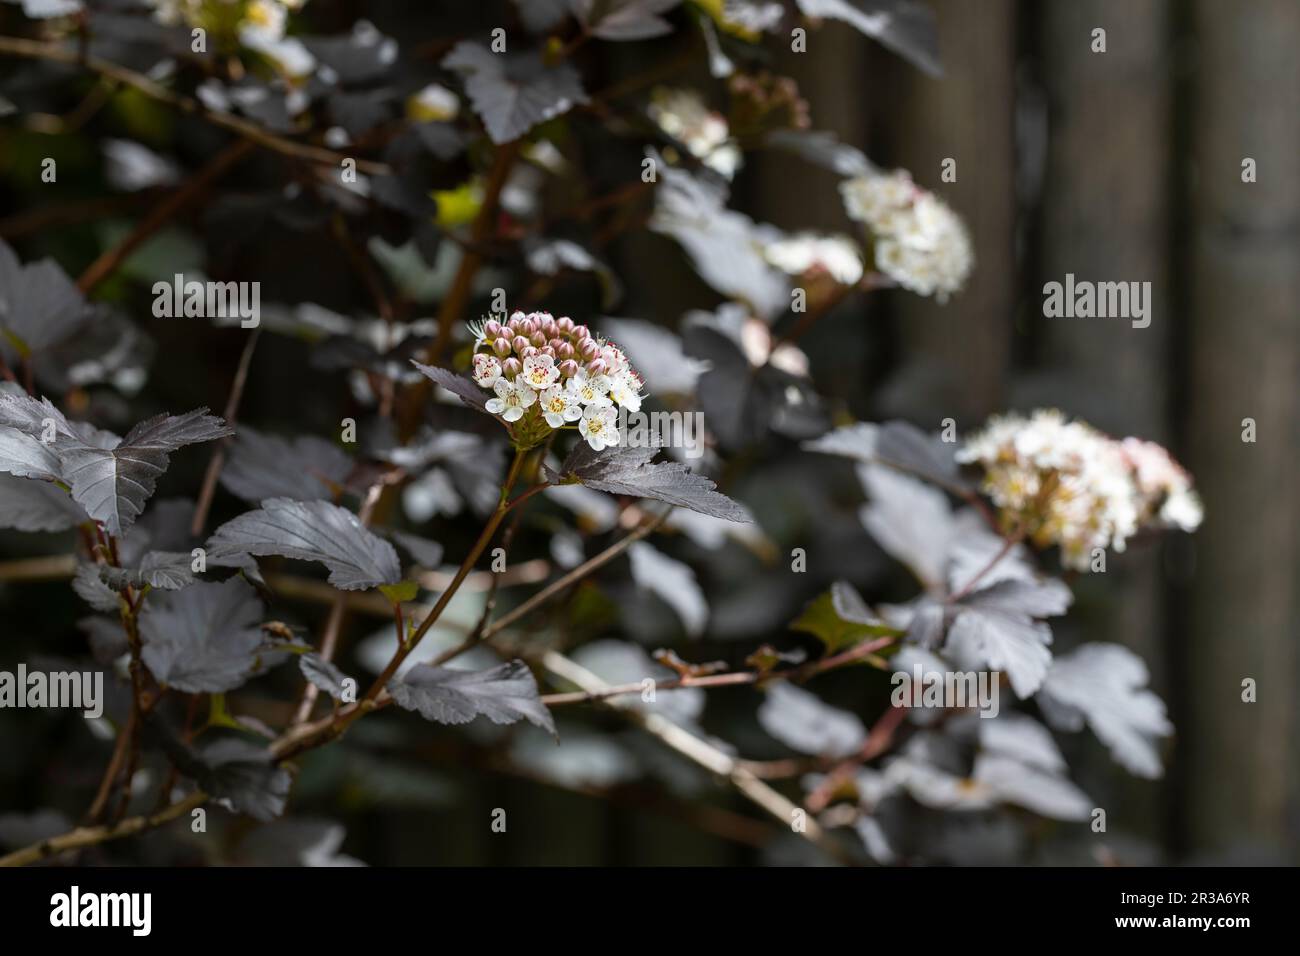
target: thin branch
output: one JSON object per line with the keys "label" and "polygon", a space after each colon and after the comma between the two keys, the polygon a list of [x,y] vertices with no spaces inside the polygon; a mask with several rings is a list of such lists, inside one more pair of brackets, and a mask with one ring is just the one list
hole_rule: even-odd
{"label": "thin branch", "polygon": [[[476,571],[467,576],[461,586],[462,591],[481,592],[490,590],[493,581],[498,580],[501,587],[541,583],[550,575],[550,563],[542,559],[535,559],[515,565],[505,572]],[[331,604],[339,595],[340,591],[321,580],[282,573],[271,573],[266,575],[267,582],[275,593],[283,597],[315,603]],[[383,619],[391,618],[392,610],[389,600],[377,592],[344,592],[348,610]],[[428,591],[439,592],[445,589],[453,577],[452,573],[438,572],[423,572],[416,575],[417,582]],[[432,605],[407,602],[406,607],[409,617],[422,617],[432,609]],[[5,565],[0,564],[0,581],[5,580]],[[74,567],[58,577],[70,577]]]}
{"label": "thin branch", "polygon": [[71,577],[76,573],[77,563],[76,555],[49,555],[2,562],[0,562],[0,582],[25,582],[63,580]]}
{"label": "thin branch", "polygon": [[[688,676],[656,683],[655,692],[691,687],[705,688],[712,687],[755,684],[764,678],[759,672],[734,672],[693,678]],[[640,693],[645,689],[641,682],[608,686],[598,691],[584,691],[541,695],[541,702],[549,707],[578,703],[604,701],[614,697]]]}
{"label": "thin branch", "polygon": [[[464,249],[456,273],[440,306],[438,318],[438,333],[434,343],[425,351],[423,362],[436,365],[451,342],[455,322],[465,319],[465,310],[471,297],[474,279],[485,260],[481,247],[493,233],[501,193],[523,145],[515,140],[498,147],[484,187],[483,201],[470,228],[470,242]],[[432,383],[421,376],[421,380],[407,390],[399,418],[399,436],[405,440],[413,435],[423,415],[424,407],[432,393]]]}
{"label": "thin branch", "polygon": [[[204,695],[200,693],[191,693],[187,704],[181,739],[187,745],[193,741],[194,735],[194,723]],[[174,789],[180,778],[180,769],[173,764],[159,792],[158,812],[166,808],[168,804]]]}
{"label": "thin branch", "polygon": [[152,815],[127,818],[111,826],[80,827],[65,834],[44,840],[13,852],[0,858],[0,867],[14,867],[28,865],[67,851],[83,848],[134,835],[167,823],[202,805],[208,798],[206,793],[197,791],[187,797]]}
{"label": "thin branch", "polygon": [[[475,626],[462,642],[437,656],[431,665],[438,666],[470,650],[483,640],[494,613],[501,579],[508,565],[500,572],[494,572],[488,588],[482,612]],[[506,505],[506,512],[514,513],[502,536],[500,547],[504,555],[508,557],[511,546],[521,524],[524,512],[523,504],[535,493],[549,487],[548,483],[542,482],[535,485]],[[553,432],[550,439],[535,454],[527,471],[526,481],[535,481],[544,459],[557,433]]]}
{"label": "thin branch", "polygon": [[[115,63],[52,43],[47,43],[12,37],[0,37],[0,54],[84,67],[188,114],[195,115],[219,127],[226,129],[263,148],[291,157],[338,168],[347,157],[331,150],[284,138],[250,121],[230,113],[210,111],[195,99],[175,92],[141,74]],[[386,164],[355,158],[356,169],[370,175],[384,175],[391,171]]]}
{"label": "thin branch", "polygon": [[[206,165],[196,173],[179,189],[170,195],[150,212],[122,242],[105,252],[89,266],[79,278],[77,284],[82,294],[88,294],[111,275],[132,252],[164,226],[202,192],[248,154],[252,147],[247,141],[237,141],[219,153]],[[2,43],[4,38],[0,38],[0,51],[4,50]]]}
{"label": "thin branch", "polygon": [[[842,862],[848,862],[841,846],[830,838],[811,815],[804,814],[804,829],[794,828],[800,808],[783,795],[761,780],[739,761],[659,714],[611,704],[614,710],[696,764],[725,779],[742,794],[773,817]],[[548,650],[542,659],[543,666],[553,674],[589,693],[599,694],[609,687],[595,674],[558,652]]]}
{"label": "thin branch", "polygon": [[385,322],[390,324],[394,321],[395,313],[383,281],[366,251],[359,247],[349,234],[347,222],[341,214],[336,214],[331,223],[331,233],[342,249],[349,262],[374,302],[378,316]]}
{"label": "thin branch", "polygon": [[[686,675],[666,681],[656,682],[656,692],[684,688],[706,688],[755,684],[781,680],[797,680],[802,681],[845,665],[869,659],[880,650],[897,640],[896,636],[885,636],[857,645],[845,652],[789,670],[763,673],[758,671],[742,671],[696,676]],[[603,701],[614,697],[641,693],[644,689],[641,682],[607,686],[598,692],[574,692],[543,695],[540,700],[548,706]]]}
{"label": "thin branch", "polygon": [[[385,708],[392,702],[383,687],[414,648],[417,639],[437,617],[453,589],[450,585],[438,603],[425,617],[420,631],[405,643],[404,652],[397,654],[361,700],[341,708],[334,715],[291,727],[271,748],[277,759],[286,760],[337,737],[354,721],[372,711]],[[633,530],[599,554],[571,571],[486,628],[481,636],[473,642],[486,641],[537,607],[605,564],[660,526],[667,517],[670,509]],[[461,570],[465,570],[482,552],[496,525],[490,523]],[[472,646],[468,640],[434,658],[434,664],[444,663]],[[505,512],[499,507],[493,516],[498,522]],[[465,578],[459,571],[452,584]],[[386,607],[383,617],[391,613],[391,607]]]}
{"label": "thin branch", "polygon": [[810,811],[819,813],[827,807],[841,789],[852,780],[861,766],[884,753],[888,750],[898,729],[904,721],[907,711],[904,707],[890,706],[872,727],[865,742],[858,752],[836,765],[806,797],[805,801]]}
{"label": "thin branch", "polygon": [[[322,660],[328,662],[333,660],[342,630],[348,605],[345,592],[339,591],[334,598],[317,653]],[[368,526],[372,519],[375,508],[387,483],[386,477],[369,487],[358,514],[358,518],[363,526]],[[304,686],[303,693],[293,719],[293,726],[307,721],[319,696],[319,688],[309,680]]]}
{"label": "thin branch", "polygon": [[403,642],[388,664],[368,690],[361,703],[373,703],[409,655],[413,652],[453,598],[494,535],[508,511],[508,501],[510,493],[521,472],[527,453],[520,448],[516,453],[502,486],[499,503],[447,588],[442,592],[431,611],[426,615],[409,639]]}
{"label": "thin branch", "polygon": [[660,81],[678,76],[682,71],[697,55],[698,51],[692,45],[676,56],[664,62],[626,79],[604,90],[598,91],[589,97],[591,104],[606,105],[612,101],[628,95]]}
{"label": "thin branch", "polygon": [[640,525],[621,539],[564,575],[491,624],[484,632],[483,638],[488,639],[511,625],[554,596],[609,562],[625,551],[634,543],[650,534],[663,524],[671,512],[671,508]]}
{"label": "thin branch", "polygon": [[1002,561],[1020,541],[1024,537],[1021,532],[1006,538],[1002,546],[990,560],[958,590],[949,596],[946,602],[950,604],[958,602],[973,591],[978,583]]}
{"label": "thin branch", "polygon": [[[213,452],[201,487],[191,525],[191,535],[197,537],[203,533],[214,496],[217,482],[225,461],[229,441],[228,437],[219,441]],[[248,337],[241,354],[224,412],[224,418],[227,425],[234,425],[245,387],[253,354],[262,331],[259,324]]]}
{"label": "thin branch", "polygon": [[541,482],[532,486],[508,503],[506,510],[508,511],[513,510],[521,505],[533,496],[543,491],[552,486],[549,482]]}
{"label": "thin branch", "polygon": [[855,292],[867,292],[888,286],[885,277],[877,273],[868,273],[857,283],[838,286],[812,310],[804,313],[792,328],[773,342],[769,354],[773,354],[781,346],[794,343],[811,329],[815,324],[845,301]]}
{"label": "thin branch", "polygon": [[879,637],[874,640],[863,642],[833,656],[812,661],[780,674],[786,679],[802,682],[831,670],[860,661],[870,661],[881,650],[900,639],[905,632],[898,630],[890,634]]}
{"label": "thin branch", "polygon": [[438,335],[428,355],[429,362],[438,361],[450,343],[455,322],[464,319],[464,312],[472,291],[473,281],[485,258],[477,249],[489,236],[495,228],[495,221],[501,193],[522,147],[518,140],[499,146],[484,186],[483,200],[471,227],[470,241],[475,248],[464,252],[456,274],[440,307]]}
{"label": "thin branch", "polygon": [[[101,819],[122,768],[133,734],[133,727],[119,730],[112,754],[92,803],[87,812],[85,820],[89,825]],[[128,718],[128,726],[133,725],[137,710],[133,707]]]}
{"label": "thin branch", "polygon": [[0,238],[11,240],[59,226],[74,225],[85,222],[94,222],[117,215],[143,205],[148,205],[158,201],[159,189],[153,188],[125,195],[86,199],[62,203],[44,203],[38,207],[0,219]]}

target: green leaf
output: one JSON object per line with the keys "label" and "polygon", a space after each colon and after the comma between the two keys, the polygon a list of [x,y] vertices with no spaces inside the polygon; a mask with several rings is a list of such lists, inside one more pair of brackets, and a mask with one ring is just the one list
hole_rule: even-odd
{"label": "green leaf", "polygon": [[418,583],[412,580],[404,580],[396,584],[390,585],[381,585],[377,588],[395,605],[404,602],[413,600],[417,596],[419,589]]}
{"label": "green leaf", "polygon": [[790,629],[811,634],[823,643],[828,653],[834,653],[854,645],[869,637],[899,635],[899,631],[882,623],[865,620],[854,620],[843,617],[837,612],[833,588],[819,596],[807,606],[803,613],[789,625]]}

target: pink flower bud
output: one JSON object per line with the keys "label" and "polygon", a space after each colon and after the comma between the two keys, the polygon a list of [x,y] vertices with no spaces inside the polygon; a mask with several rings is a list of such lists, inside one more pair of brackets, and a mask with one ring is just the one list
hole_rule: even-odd
{"label": "pink flower bud", "polygon": [[533,318],[529,317],[522,320],[518,331],[522,335],[530,337],[538,330],[538,324]]}
{"label": "pink flower bud", "polygon": [[575,353],[573,347],[570,343],[561,341],[556,348],[556,357],[562,360],[572,359]]}
{"label": "pink flower bud", "polygon": [[513,339],[511,344],[516,352],[522,354],[524,350],[530,346],[529,340],[522,334],[520,334]]}
{"label": "pink flower bud", "polygon": [[576,361],[570,358],[567,358],[559,364],[560,373],[562,378],[566,380],[571,378],[577,374],[579,367]]}
{"label": "pink flower bud", "polygon": [[530,336],[530,343],[534,346],[539,348],[547,344],[547,338],[541,330],[533,332]]}
{"label": "pink flower bud", "polygon": [[501,323],[495,320],[489,320],[484,327],[485,337],[489,339],[495,339],[501,335],[502,331],[502,327]]}
{"label": "pink flower bud", "polygon": [[538,350],[540,354],[550,356],[553,360],[555,357],[555,351],[553,347],[548,345],[542,347]]}
{"label": "pink flower bud", "polygon": [[512,380],[522,371],[522,364],[519,359],[513,357],[505,359],[502,363],[502,374],[508,379]]}
{"label": "pink flower bud", "polygon": [[520,358],[526,359],[538,354],[538,348],[529,345],[520,352]]}
{"label": "pink flower bud", "polygon": [[520,310],[517,310],[510,314],[510,322],[513,323],[521,320],[525,317],[525,313]]}
{"label": "pink flower bud", "polygon": [[541,330],[549,338],[555,338],[559,333],[558,325],[554,319],[548,315],[540,325]]}
{"label": "pink flower bud", "polygon": [[566,316],[558,319],[556,323],[557,327],[561,333],[566,334],[572,333],[574,330],[574,323],[572,319]]}
{"label": "pink flower bud", "polygon": [[589,362],[588,367],[590,374],[595,375],[603,375],[608,369],[607,363],[602,359],[598,358]]}
{"label": "pink flower bud", "polygon": [[496,339],[493,343],[493,349],[499,357],[507,357],[511,352],[512,346],[510,340],[504,337]]}
{"label": "pink flower bud", "polygon": [[575,324],[572,331],[572,336],[575,341],[580,342],[588,340],[590,333],[586,326]]}
{"label": "pink flower bud", "polygon": [[588,362],[597,357],[599,349],[595,341],[589,338],[584,338],[578,347],[578,351],[583,360]]}

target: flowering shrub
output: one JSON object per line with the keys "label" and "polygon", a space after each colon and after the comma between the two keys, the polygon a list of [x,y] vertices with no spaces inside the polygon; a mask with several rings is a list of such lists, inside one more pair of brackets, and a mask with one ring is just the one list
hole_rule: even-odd
{"label": "flowering shrub", "polygon": [[[64,763],[97,770],[57,790],[27,773],[23,801],[0,817],[7,864],[81,852],[83,861],[137,861],[141,843],[120,838],[160,829],[150,860],[344,862],[341,823],[308,842],[284,815],[291,792],[330,810],[438,805],[448,789],[424,773],[484,767],[614,800],[634,780],[678,808],[732,787],[763,821],[745,839],[776,855],[791,842],[820,859],[885,863],[954,860],[952,834],[972,819],[1020,836],[1079,833],[1094,810],[1057,743],[1087,728],[1128,772],[1155,778],[1171,725],[1138,657],[1121,642],[1054,641],[1052,623],[1070,612],[1074,571],[1094,570],[1145,531],[1195,530],[1202,513],[1189,476],[1158,444],[1109,437],[1056,411],[1003,415],[940,438],[912,424],[854,422],[802,336],[874,294],[933,296],[956,322],[975,257],[961,214],[902,170],[884,172],[815,123],[816,110],[766,56],[797,29],[859,30],[929,73],[938,67],[932,19],[916,4],[537,0],[455,5],[437,25],[338,24],[340,4],[278,0],[159,0],[147,8],[68,1],[4,6],[2,116],[34,116],[90,149],[89,180],[115,221],[57,224],[0,251],[0,524],[17,535],[21,581],[75,593],[83,641],[50,647],[109,686],[97,735],[76,731]],[[730,196],[761,151],[781,151],[837,179],[845,218],[824,232],[755,221]],[[681,316],[640,311],[619,272],[651,276],[692,268],[694,307]],[[653,67],[604,88],[598,58],[640,43]],[[39,170],[43,141],[7,117],[5,155]],[[683,37],[712,82],[685,88],[665,46]],[[89,74],[103,82],[70,120],[48,112]],[[68,182],[65,170],[35,186],[38,205]],[[630,441],[626,418],[648,419],[650,441]],[[700,421],[698,462],[679,436]]]}

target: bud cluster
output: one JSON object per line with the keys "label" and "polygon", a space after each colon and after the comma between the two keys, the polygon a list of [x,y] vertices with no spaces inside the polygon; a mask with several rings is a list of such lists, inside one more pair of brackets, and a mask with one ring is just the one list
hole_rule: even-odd
{"label": "bud cluster", "polygon": [[528,448],[543,441],[552,430],[575,425],[594,450],[619,443],[616,405],[631,412],[640,410],[642,381],[618,346],[592,334],[588,328],[567,317],[554,318],[549,312],[514,313],[506,320],[490,319],[473,329],[476,337],[472,373],[475,383],[495,394],[486,404],[487,410],[510,424],[517,445]]}
{"label": "bud cluster", "polygon": [[730,124],[733,135],[755,135],[775,129],[808,129],[811,125],[809,104],[800,94],[797,83],[792,77],[774,75],[766,71],[755,74],[733,73],[727,84],[732,97]]}

